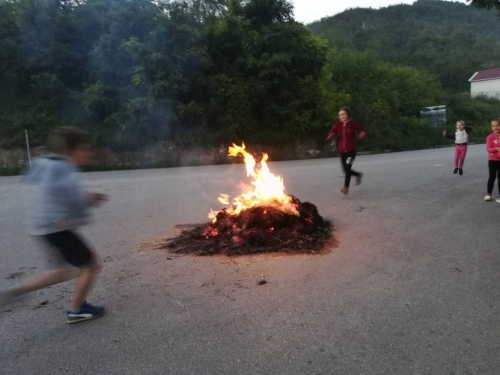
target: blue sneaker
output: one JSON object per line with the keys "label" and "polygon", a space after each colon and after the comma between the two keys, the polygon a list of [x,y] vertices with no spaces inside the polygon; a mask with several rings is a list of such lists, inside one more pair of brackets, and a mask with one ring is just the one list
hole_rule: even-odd
{"label": "blue sneaker", "polygon": [[73,311],[69,310],[66,312],[67,316],[67,323],[70,324],[77,323],[82,321],[91,320],[99,317],[103,315],[105,310],[104,307],[98,306],[93,306],[85,301],[82,305],[79,310]]}

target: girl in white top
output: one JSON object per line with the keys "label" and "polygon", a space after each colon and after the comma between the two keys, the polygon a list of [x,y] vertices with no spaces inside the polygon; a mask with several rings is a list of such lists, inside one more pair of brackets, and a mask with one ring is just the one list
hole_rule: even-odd
{"label": "girl in white top", "polygon": [[456,144],[455,151],[455,167],[453,172],[454,174],[459,173],[459,175],[463,175],[463,167],[467,150],[467,146],[469,139],[469,135],[472,131],[472,127],[465,126],[465,122],[462,120],[456,121],[456,132],[452,135],[447,134],[445,129],[443,136],[449,139],[454,139]]}

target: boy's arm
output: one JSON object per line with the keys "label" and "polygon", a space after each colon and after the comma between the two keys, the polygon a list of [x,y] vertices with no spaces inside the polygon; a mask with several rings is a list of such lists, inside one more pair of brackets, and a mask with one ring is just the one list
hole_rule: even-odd
{"label": "boy's arm", "polygon": [[90,192],[86,191],[79,181],[77,181],[76,186],[74,204],[75,202],[75,206],[85,210],[86,209],[92,206],[98,206],[103,202],[108,200],[108,196],[106,194],[95,192]]}
{"label": "boy's arm", "polygon": [[366,135],[366,129],[363,125],[359,124],[358,123],[356,129],[359,133],[359,136],[358,134],[359,139],[363,139]]}
{"label": "boy's arm", "polygon": [[48,182],[48,188],[51,196],[61,202],[65,206],[72,210],[83,211],[89,208],[92,204],[92,195],[85,191],[85,190],[78,174],[75,170],[66,163],[59,163],[51,172],[51,173],[47,180]]}
{"label": "boy's arm", "polygon": [[108,200],[108,196],[106,194],[94,192],[90,192],[92,193],[89,193],[90,197],[91,205],[97,206],[98,205],[102,203],[100,202],[104,202]]}
{"label": "boy's arm", "polygon": [[88,209],[92,204],[92,198],[91,194],[87,192],[81,184],[80,180],[75,172],[67,175],[65,179],[61,181],[58,185],[54,190],[60,197],[62,199],[65,201],[66,205],[72,209],[80,211]]}
{"label": "boy's arm", "polygon": [[327,138],[326,140],[328,141],[329,139],[333,137],[333,136],[337,131],[337,123],[335,123],[332,127],[328,133]]}

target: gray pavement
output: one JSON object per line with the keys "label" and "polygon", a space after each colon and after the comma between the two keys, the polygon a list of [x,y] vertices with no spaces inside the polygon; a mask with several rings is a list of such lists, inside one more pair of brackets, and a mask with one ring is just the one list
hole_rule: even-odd
{"label": "gray pavement", "polygon": [[[464,176],[452,175],[453,148],[357,157],[354,166],[365,174],[363,184],[344,197],[339,191],[343,179],[339,159],[331,159],[270,163],[271,170],[283,176],[288,192],[318,205],[321,214],[335,222],[339,245],[326,255],[308,256],[266,255],[240,258],[173,256],[163,251],[142,249],[137,244],[171,235],[176,224],[204,222],[210,208],[218,209],[217,195],[221,193],[237,194],[239,181],[246,181],[243,165],[93,173],[84,174],[88,188],[110,194],[111,201],[96,211],[95,222],[82,230],[106,263],[89,301],[106,305],[106,317],[68,327],[63,314],[72,294],[71,282],[36,292],[0,311],[0,374],[405,374],[500,374],[500,298],[499,203],[483,201],[487,176],[487,157],[484,145],[470,146]],[[45,268],[43,253],[36,242],[25,234],[22,184],[18,177],[0,178],[0,290],[13,285]],[[266,285],[257,285],[264,278]]]}

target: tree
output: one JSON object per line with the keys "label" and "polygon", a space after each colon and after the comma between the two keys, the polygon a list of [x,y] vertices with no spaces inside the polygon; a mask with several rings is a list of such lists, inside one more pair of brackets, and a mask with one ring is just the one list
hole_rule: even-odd
{"label": "tree", "polygon": [[496,8],[500,16],[500,0],[468,0],[474,7],[482,9],[489,9]]}
{"label": "tree", "polygon": [[244,3],[241,11],[229,13],[208,23],[202,41],[209,59],[207,69],[195,82],[197,88],[194,100],[203,106],[207,130],[216,139],[226,141],[240,139],[262,143],[281,143],[288,142],[323,124],[330,100],[329,93],[321,88],[326,77],[323,73],[328,49],[325,41],[313,36],[301,25],[295,22],[292,17],[291,6],[282,1],[252,0]]}
{"label": "tree", "polygon": [[440,103],[445,100],[439,84],[435,77],[424,71],[408,67],[395,66],[381,61],[376,55],[372,53],[343,50],[333,50],[329,59],[329,67],[332,78],[332,91],[343,93],[346,100],[343,105],[350,105],[356,119],[367,126],[370,136],[364,143],[364,147],[381,150],[388,149],[418,148],[435,144],[439,141],[438,133],[434,131],[426,121],[416,117],[422,107]]}
{"label": "tree", "polygon": [[0,75],[5,79],[0,88],[0,97],[5,98],[0,102],[1,122],[7,126],[1,128],[0,134],[1,144],[7,146],[19,143],[23,129],[29,129],[35,144],[43,142],[52,127],[68,123],[69,118],[73,117],[75,113],[74,103],[71,97],[71,91],[80,87],[84,73],[84,54],[78,49],[80,36],[72,12],[73,8],[69,1],[43,0],[19,0],[14,2],[6,1],[0,2],[0,31],[3,35],[0,50],[1,56]]}
{"label": "tree", "polygon": [[[462,4],[437,1],[419,0],[413,6],[401,5],[379,10],[355,9],[311,26],[312,30],[327,37],[331,44],[293,19],[293,5],[285,0],[188,0],[166,1],[140,0],[0,0],[0,147],[20,147],[23,143],[23,131],[28,128],[34,145],[44,144],[51,129],[59,125],[73,125],[89,130],[100,147],[131,151],[166,139],[180,145],[215,145],[243,140],[252,143],[281,145],[316,136],[321,137],[342,105],[352,105],[357,119],[370,127],[371,137],[362,145],[372,149],[420,147],[440,141],[426,123],[418,117],[420,107],[447,103],[439,83],[445,88],[451,108],[471,108],[476,123],[478,108],[488,108],[488,114],[495,110],[495,102],[457,100],[457,92],[464,91],[471,73],[500,61],[499,24],[489,11],[472,11]],[[410,21],[400,23],[402,16]]]}
{"label": "tree", "polygon": [[[468,80],[475,71],[496,68],[500,58],[500,24],[494,14],[485,10],[477,11],[457,2],[450,2],[426,0],[420,0],[411,5],[395,5],[377,10],[357,8],[349,10],[335,16],[324,19],[309,26],[316,33],[327,38],[332,46],[374,52],[380,59],[394,64],[411,66],[428,71],[438,76],[444,89],[451,94],[467,91],[469,87]],[[405,18],[405,22],[399,21]]]}

